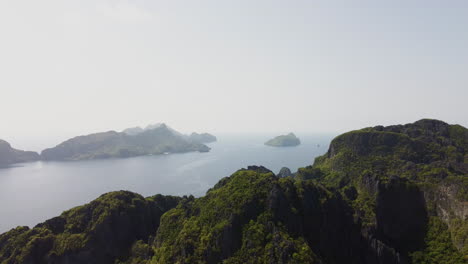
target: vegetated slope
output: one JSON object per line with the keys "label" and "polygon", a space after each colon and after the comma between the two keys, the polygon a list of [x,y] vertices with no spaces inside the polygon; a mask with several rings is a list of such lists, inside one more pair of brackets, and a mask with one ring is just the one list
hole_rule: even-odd
{"label": "vegetated slope", "polygon": [[468,258],[468,142],[468,129],[458,125],[450,125],[438,120],[423,119],[412,124],[383,127],[379,126],[345,133],[333,140],[327,154],[316,159],[313,166],[299,170],[298,177],[302,179],[312,179],[343,195],[353,207],[356,215],[363,223],[363,230],[397,251],[404,257],[411,257],[414,263],[461,263],[460,257]]}
{"label": "vegetated slope", "polygon": [[200,143],[189,141],[165,125],[161,124],[154,128],[145,130],[139,133],[118,132],[112,131],[76,137],[66,141],[53,148],[44,150],[41,155],[44,160],[80,160],[105,158],[128,157],[146,155],[153,155],[167,153],[189,152],[191,151],[208,152],[210,148]]}
{"label": "vegetated slope", "polygon": [[[118,204],[110,214],[105,210],[94,210],[92,214],[84,214],[77,208],[63,214],[60,221],[53,219],[30,230],[23,228],[14,229],[0,236],[0,263],[80,263],[76,256],[89,256],[89,252],[102,263],[362,263],[466,263],[467,212],[466,207],[467,128],[433,120],[421,120],[411,125],[368,128],[344,134],[334,139],[327,154],[318,158],[313,166],[303,168],[291,176],[285,168],[279,177],[264,167],[249,167],[221,180],[202,198],[183,197],[175,207],[176,198],[170,198],[173,203],[153,215],[146,213],[149,209],[137,210],[131,208],[152,208],[159,203],[127,192],[131,199],[110,199],[108,204]],[[132,220],[116,220],[108,216],[125,217],[130,214]],[[143,231],[132,231],[146,226]],[[105,240],[113,243],[95,242]],[[121,223],[114,228],[112,223]],[[74,234],[79,236],[76,243]]]}
{"label": "vegetated slope", "polygon": [[86,205],[74,208],[31,229],[27,227],[19,227],[4,234],[0,235],[0,263],[112,263],[121,258],[128,258],[132,244],[139,240],[147,241],[152,234],[158,229],[160,216],[168,210],[176,206],[180,198],[168,196],[157,195],[146,199],[135,193],[121,191],[105,194]]}
{"label": "vegetated slope", "polygon": [[10,144],[4,140],[0,140],[0,166],[5,166],[17,163],[35,161],[39,160],[40,158],[39,154],[35,152],[31,151],[25,151],[19,150],[12,148]]}

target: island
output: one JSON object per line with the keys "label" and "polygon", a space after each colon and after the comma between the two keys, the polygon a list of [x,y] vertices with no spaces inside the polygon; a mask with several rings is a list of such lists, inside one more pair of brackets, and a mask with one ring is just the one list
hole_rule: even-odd
{"label": "island", "polygon": [[411,124],[390,126],[377,126],[348,132],[333,139],[327,153],[317,158],[314,163],[292,174],[285,168],[278,176],[263,166],[249,166],[223,178],[202,197],[186,196],[181,197],[158,195],[147,197],[128,191],[118,191],[105,194],[87,204],[73,208],[32,228],[18,227],[0,235],[0,263],[54,263],[58,264],[99,263],[107,264],[194,263],[283,263],[442,264],[466,264],[468,228],[467,213],[468,191],[468,129],[459,125],[450,125],[441,121],[425,119]]}
{"label": "island", "polygon": [[163,123],[148,126],[144,129],[137,127],[126,129],[122,132],[110,131],[75,137],[64,142],[53,148],[46,149],[42,151],[41,156],[43,160],[57,160],[61,161],[84,160],[112,158],[122,158],[146,155],[153,155],[173,153],[181,153],[194,151],[203,152],[207,152],[211,149],[204,144],[192,141],[186,136],[180,133]]}
{"label": "island", "polygon": [[40,155],[38,153],[31,151],[25,151],[12,148],[10,144],[6,141],[4,140],[0,140],[0,167],[3,167],[8,166],[12,164],[19,163],[36,161],[40,159]]}
{"label": "island", "polygon": [[267,141],[268,142],[263,143],[268,146],[281,147],[296,146],[301,144],[300,139],[296,137],[294,133],[290,133],[286,135],[281,135]]}

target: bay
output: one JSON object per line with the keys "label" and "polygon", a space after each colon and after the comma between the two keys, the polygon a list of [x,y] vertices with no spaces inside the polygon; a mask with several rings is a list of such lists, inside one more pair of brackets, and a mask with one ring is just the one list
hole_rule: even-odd
{"label": "bay", "polygon": [[263,144],[269,137],[264,135],[260,136],[230,135],[218,136],[218,142],[208,144],[212,149],[207,153],[191,153],[136,157],[132,158],[67,162],[37,162],[20,164],[7,168],[0,169],[0,233],[18,226],[33,226],[45,220],[58,215],[65,210],[91,201],[106,192],[122,190],[129,190],[145,196],[150,196],[158,193],[168,195],[187,195],[202,196],[222,178],[230,175],[239,169],[252,165],[262,165],[276,173],[283,167],[288,167],[293,171],[313,163],[314,158],[325,153],[333,135],[299,135],[303,144],[295,147],[268,147]]}

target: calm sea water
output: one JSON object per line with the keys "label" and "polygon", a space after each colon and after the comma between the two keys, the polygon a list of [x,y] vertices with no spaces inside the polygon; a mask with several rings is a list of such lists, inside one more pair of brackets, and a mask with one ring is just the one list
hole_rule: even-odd
{"label": "calm sea water", "polygon": [[137,157],[133,158],[71,162],[39,162],[20,164],[13,167],[0,169],[0,233],[20,225],[33,226],[45,220],[58,215],[65,210],[88,202],[107,192],[119,190],[128,190],[147,196],[156,194],[187,195],[201,196],[222,178],[230,175],[240,168],[245,168],[250,165],[262,165],[277,173],[284,165],[294,171],[298,168],[312,164],[315,157],[323,154],[327,151],[329,143],[333,135],[298,135],[302,142],[301,146],[280,148],[264,146],[263,142],[269,137],[253,136],[230,136],[218,137],[218,142],[208,144],[213,149],[207,153],[192,153]]}

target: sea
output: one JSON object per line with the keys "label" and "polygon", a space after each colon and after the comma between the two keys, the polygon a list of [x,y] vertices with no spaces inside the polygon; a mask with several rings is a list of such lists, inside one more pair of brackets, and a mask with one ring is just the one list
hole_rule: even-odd
{"label": "sea", "polygon": [[316,157],[326,153],[331,139],[336,135],[326,134],[297,134],[303,144],[295,147],[270,147],[263,144],[270,136],[263,135],[218,135],[218,141],[207,145],[211,148],[211,152],[203,153],[194,152],[186,153],[135,157],[131,158],[64,162],[43,161],[19,164],[0,169],[0,234],[18,226],[27,226],[32,227],[69,209],[89,202],[103,194],[111,191],[126,190],[138,193],[146,197],[158,194],[183,196],[187,195],[202,196],[221,179],[229,176],[240,169],[252,165],[264,166],[277,174],[282,167],[287,167],[294,172],[299,168],[311,165]]}

